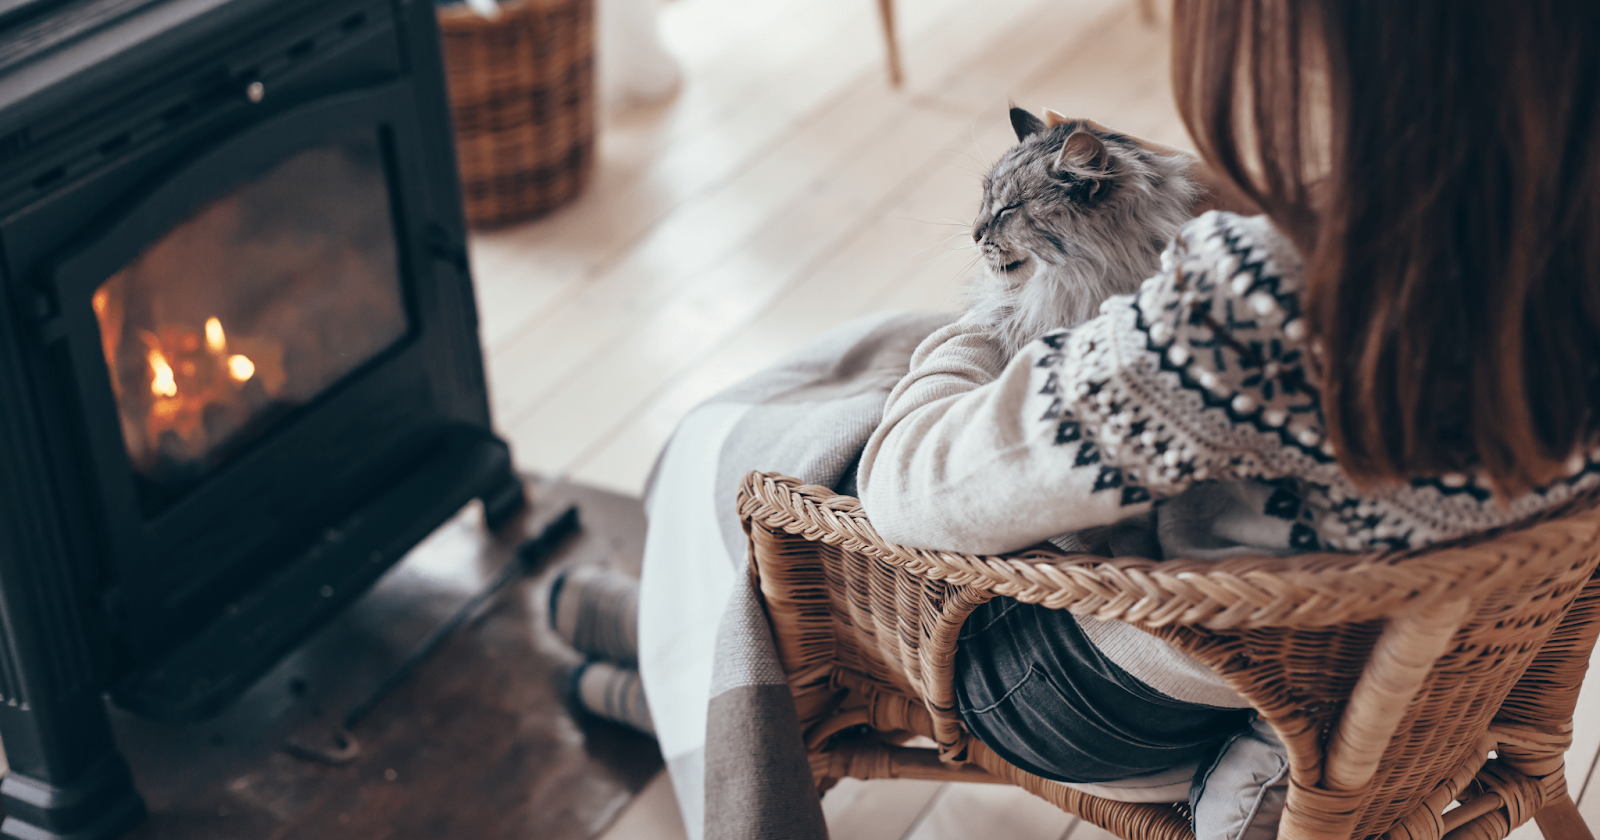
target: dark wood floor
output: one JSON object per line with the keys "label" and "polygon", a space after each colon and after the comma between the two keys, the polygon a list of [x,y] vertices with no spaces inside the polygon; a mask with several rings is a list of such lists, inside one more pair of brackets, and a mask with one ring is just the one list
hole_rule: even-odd
{"label": "dark wood floor", "polygon": [[[607,724],[575,721],[562,704],[563,677],[578,657],[548,631],[544,598],[551,573],[570,563],[613,565],[637,573],[645,533],[640,502],[596,489],[530,483],[531,508],[496,539],[487,534],[474,507],[445,526],[381,580],[374,590],[282,664],[228,711],[203,724],[176,728],[115,713],[118,737],[152,813],[129,840],[272,840],[470,838],[474,840],[582,840],[597,835],[662,765],[653,741]],[[335,722],[421,639],[510,557],[516,545],[562,509],[568,499],[579,503],[584,529],[532,578],[513,587],[428,661],[357,728],[363,754],[347,767],[308,764],[281,750],[286,737],[327,742]]]}

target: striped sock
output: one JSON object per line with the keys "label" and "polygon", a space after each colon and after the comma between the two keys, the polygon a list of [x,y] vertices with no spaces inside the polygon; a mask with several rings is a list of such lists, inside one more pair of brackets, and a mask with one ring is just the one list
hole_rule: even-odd
{"label": "striped sock", "polygon": [[636,579],[612,570],[582,567],[564,570],[552,583],[549,612],[552,629],[572,647],[587,656],[627,664],[637,662],[637,628],[639,584]]}
{"label": "striped sock", "polygon": [[645,734],[654,735],[652,721],[642,688],[638,671],[631,668],[620,667],[604,661],[590,661],[581,666],[573,675],[571,684],[572,700],[577,707],[594,716],[630,727]]}

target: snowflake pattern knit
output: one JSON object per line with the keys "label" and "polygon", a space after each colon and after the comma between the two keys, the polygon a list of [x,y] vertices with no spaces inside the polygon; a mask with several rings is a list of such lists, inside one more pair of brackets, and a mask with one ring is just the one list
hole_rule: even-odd
{"label": "snowflake pattern knit", "polygon": [[1311,350],[1298,296],[1304,267],[1296,251],[1264,218],[1211,212],[1187,224],[1163,256],[1162,272],[1144,283],[1138,295],[1106,301],[1100,317],[1042,338],[1051,351],[1036,359],[1034,401],[1044,405],[1038,421],[1053,426],[1053,445],[1072,448],[1074,467],[1099,467],[1092,492],[1116,494],[1121,506],[1141,509],[1206,480],[1252,480],[1266,484],[1262,514],[1289,523],[1287,549],[1299,551],[1412,548],[1512,524],[1568,502],[1600,485],[1600,449],[1572,456],[1564,479],[1503,503],[1494,500],[1484,477],[1457,473],[1361,491],[1343,474],[1326,439],[1322,408],[1307,367]]}

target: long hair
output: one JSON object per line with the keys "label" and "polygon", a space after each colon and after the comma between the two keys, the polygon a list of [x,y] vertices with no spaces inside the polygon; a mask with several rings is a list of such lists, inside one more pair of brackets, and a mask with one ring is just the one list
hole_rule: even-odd
{"label": "long hair", "polygon": [[1366,484],[1482,468],[1500,495],[1514,495],[1553,480],[1595,434],[1600,400],[1600,47],[1600,4],[1587,0],[1175,0],[1172,77],[1179,110],[1204,160],[1262,207],[1307,257],[1304,304],[1320,370],[1321,395],[1331,441],[1345,473]]}

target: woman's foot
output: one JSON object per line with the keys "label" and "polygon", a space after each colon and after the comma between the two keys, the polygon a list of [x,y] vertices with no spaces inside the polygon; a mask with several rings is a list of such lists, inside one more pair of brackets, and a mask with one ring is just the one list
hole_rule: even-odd
{"label": "woman's foot", "polygon": [[584,655],[627,665],[637,662],[637,629],[639,585],[636,579],[615,571],[585,567],[564,569],[553,581],[549,601],[549,615],[552,629],[571,646]]}
{"label": "woman's foot", "polygon": [[654,736],[653,724],[643,691],[638,671],[632,668],[620,667],[609,662],[591,660],[578,667],[572,674],[569,685],[569,703],[575,709],[593,716],[629,727],[648,735]]}

